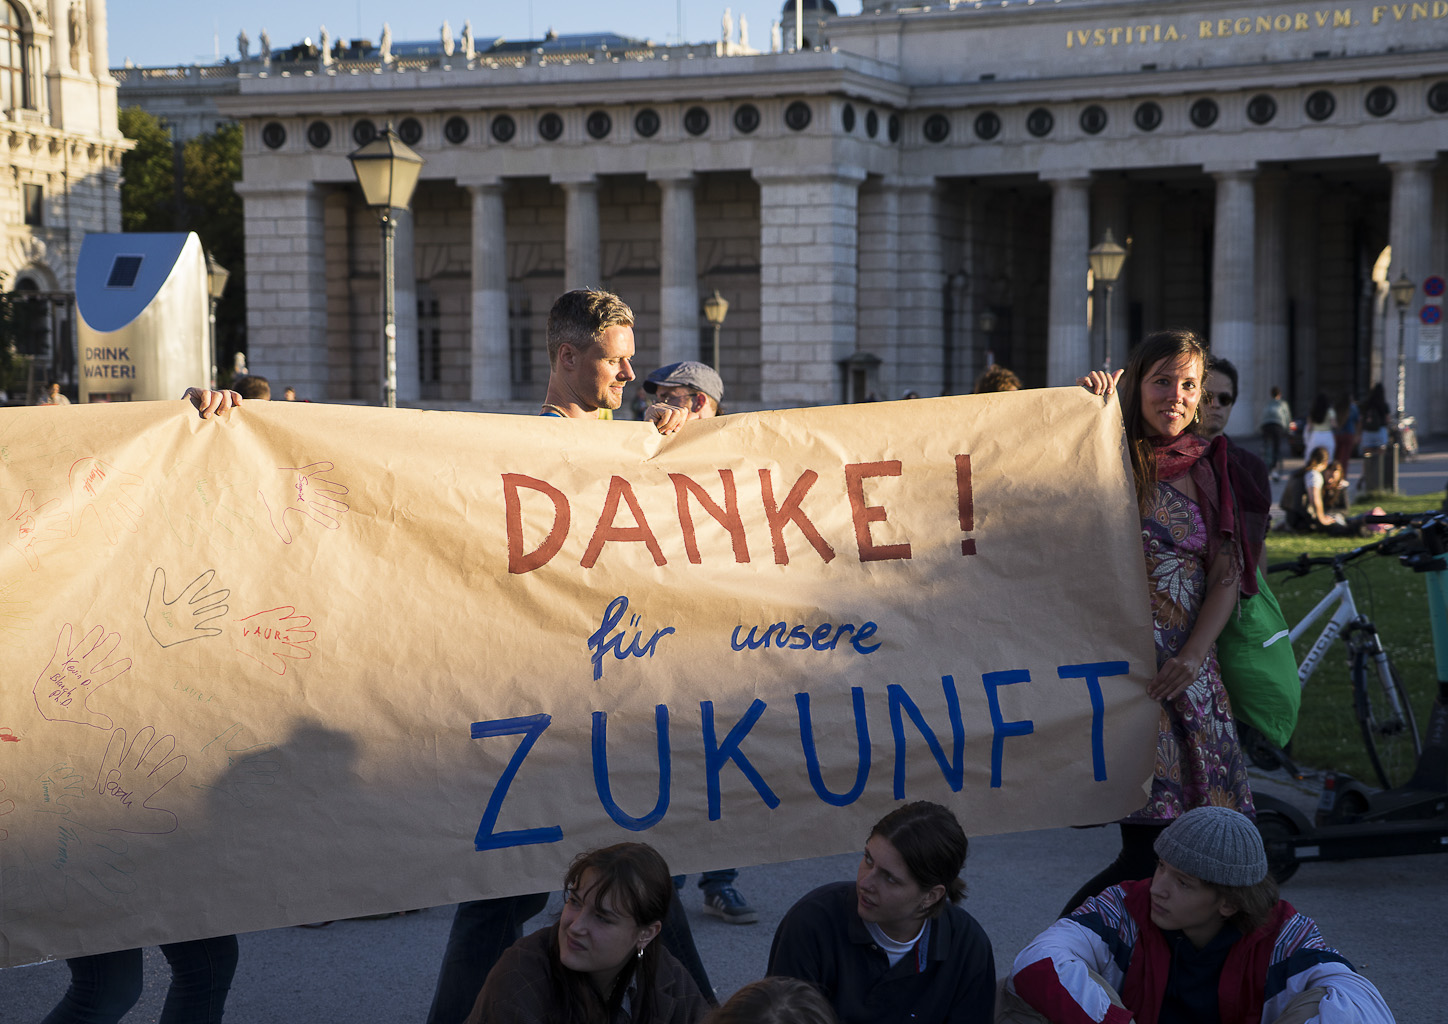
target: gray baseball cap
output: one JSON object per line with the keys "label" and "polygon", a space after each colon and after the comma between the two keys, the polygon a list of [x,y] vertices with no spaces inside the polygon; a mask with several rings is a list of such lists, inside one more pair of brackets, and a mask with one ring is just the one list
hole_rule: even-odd
{"label": "gray baseball cap", "polygon": [[707,364],[696,361],[681,361],[658,368],[647,376],[642,388],[649,394],[655,394],[660,385],[689,387],[707,395],[717,403],[722,402],[724,387],[719,374]]}

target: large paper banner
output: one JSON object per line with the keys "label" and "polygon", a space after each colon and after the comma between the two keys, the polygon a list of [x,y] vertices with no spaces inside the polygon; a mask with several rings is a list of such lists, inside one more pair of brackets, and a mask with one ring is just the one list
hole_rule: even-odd
{"label": "large paper banner", "polygon": [[615,841],[647,840],[680,872],[781,861],[857,849],[872,822],[902,800],[940,800],[975,834],[1111,820],[1143,804],[1160,709],[1143,695],[1154,661],[1144,565],[1118,407],[1075,389],[729,416],[661,438],[650,425],[258,402],[204,422],[183,402],[0,411],[0,949],[3,964],[554,888],[576,852]]}

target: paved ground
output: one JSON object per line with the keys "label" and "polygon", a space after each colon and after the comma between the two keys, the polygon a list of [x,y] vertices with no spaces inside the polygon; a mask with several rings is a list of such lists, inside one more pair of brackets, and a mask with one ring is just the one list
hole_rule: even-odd
{"label": "paved ground", "polygon": [[[451,908],[435,908],[395,919],[338,922],[321,929],[286,929],[242,935],[240,964],[226,1019],[245,1024],[380,1024],[424,1020],[450,920]],[[1318,920],[1326,937],[1379,986],[1400,1022],[1444,1021],[1444,947],[1448,932],[1448,859],[1428,856],[1307,865],[1283,888],[1285,897]],[[966,873],[970,894],[965,907],[981,921],[994,944],[998,972],[1004,973],[1016,951],[1049,922],[1075,888],[1114,856],[1118,839],[1114,828],[1055,830],[976,838]],[[775,925],[789,904],[818,883],[852,877],[857,857],[846,855],[745,869],[738,886],[760,913],[760,922],[749,926],[728,925],[704,914],[693,878],[685,891],[685,902],[701,952],[721,997],[762,975]],[[22,1024],[40,1021],[63,992],[69,974],[62,962],[0,971],[0,1020]],[[1424,508],[1437,505],[1448,477],[1448,445],[1440,444],[1400,470],[1402,489],[1434,498]],[[147,950],[147,989],[126,1024],[158,1020],[168,972],[158,950]],[[1257,777],[1253,787],[1278,793],[1310,809],[1317,799],[1314,785]]]}

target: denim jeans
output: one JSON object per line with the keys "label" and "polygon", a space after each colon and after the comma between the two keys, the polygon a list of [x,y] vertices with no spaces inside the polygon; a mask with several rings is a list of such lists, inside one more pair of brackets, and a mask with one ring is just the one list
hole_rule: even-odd
{"label": "denim jeans", "polygon": [[470,1013],[489,971],[505,950],[521,937],[523,925],[546,907],[548,893],[526,895],[465,902],[457,906],[427,1020],[428,1024],[462,1024]]}
{"label": "denim jeans", "polygon": [[[172,978],[160,1019],[160,1024],[221,1024],[226,999],[238,962],[238,945],[235,935],[161,945],[161,949],[172,969]],[[41,1024],[115,1024],[139,1001],[143,980],[142,951],[138,948],[66,960],[71,972],[71,984],[58,1004]]]}

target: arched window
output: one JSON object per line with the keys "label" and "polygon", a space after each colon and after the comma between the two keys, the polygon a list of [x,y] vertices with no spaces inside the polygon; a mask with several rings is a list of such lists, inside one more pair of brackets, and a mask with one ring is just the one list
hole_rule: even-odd
{"label": "arched window", "polygon": [[25,41],[23,31],[24,23],[14,4],[4,0],[0,5],[0,111],[31,107],[27,86]]}

